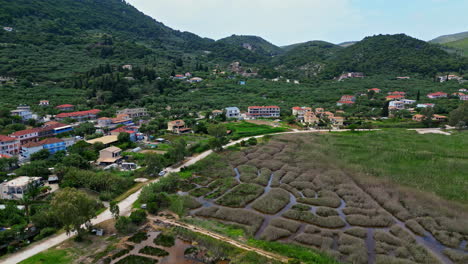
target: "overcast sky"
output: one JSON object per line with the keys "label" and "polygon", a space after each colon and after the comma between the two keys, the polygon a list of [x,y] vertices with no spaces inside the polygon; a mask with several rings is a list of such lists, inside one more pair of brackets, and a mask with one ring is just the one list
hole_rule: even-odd
{"label": "overcast sky", "polygon": [[456,33],[468,30],[468,0],[126,0],[141,11],[172,28],[183,31],[189,31],[203,37],[218,39],[234,34],[241,35],[258,35],[277,45],[285,45],[313,40],[323,40],[335,43],[347,41],[359,40],[366,36],[377,34],[385,34],[404,33],[423,40],[429,40],[441,35]]}

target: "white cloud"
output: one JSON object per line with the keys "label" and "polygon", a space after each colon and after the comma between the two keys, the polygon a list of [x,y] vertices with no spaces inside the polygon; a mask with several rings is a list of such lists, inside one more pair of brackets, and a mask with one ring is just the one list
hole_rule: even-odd
{"label": "white cloud", "polygon": [[358,9],[351,4],[351,0],[129,0],[129,2],[140,10],[172,28],[195,33],[205,37],[217,39],[228,36],[232,34],[259,35],[278,45],[283,45],[317,39],[323,39],[331,41],[353,40],[356,32],[351,33],[347,30],[363,24],[363,20]]}

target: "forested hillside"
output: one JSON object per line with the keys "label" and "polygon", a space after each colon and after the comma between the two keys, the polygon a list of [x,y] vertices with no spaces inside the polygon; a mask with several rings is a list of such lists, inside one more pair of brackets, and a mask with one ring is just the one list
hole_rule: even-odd
{"label": "forested hillside", "polygon": [[332,76],[344,71],[356,71],[363,72],[367,74],[418,74],[428,76],[433,76],[438,72],[461,71],[467,67],[466,59],[451,56],[437,46],[402,34],[397,35],[380,35],[368,37],[357,43],[341,50],[329,61],[329,65],[326,70],[328,75]]}
{"label": "forested hillside", "polygon": [[245,48],[259,54],[266,56],[273,56],[281,54],[285,51],[284,50],[260,37],[256,36],[246,36],[232,35],[232,36],[218,40],[219,43],[226,43]]}
{"label": "forested hillside", "polygon": [[61,0],[0,0],[0,27],[11,27],[11,30],[0,30],[0,76],[6,76],[34,82],[53,81],[58,82],[70,79],[99,66],[108,64],[114,67],[125,64],[131,64],[155,70],[157,75],[166,76],[176,71],[191,71],[212,69],[216,66],[226,70],[228,65],[234,61],[240,61],[244,66],[260,69],[262,77],[273,78],[281,75],[293,78],[308,79],[312,78],[330,79],[344,71],[361,71],[367,74],[418,74],[426,76],[433,75],[438,72],[461,72],[467,69],[467,59],[461,59],[442,50],[439,45],[434,45],[403,35],[383,35],[368,37],[352,46],[344,47],[321,41],[313,41],[280,48],[259,37],[253,36],[231,36],[218,41],[200,37],[191,33],[174,30],[144,14],[122,0]]}

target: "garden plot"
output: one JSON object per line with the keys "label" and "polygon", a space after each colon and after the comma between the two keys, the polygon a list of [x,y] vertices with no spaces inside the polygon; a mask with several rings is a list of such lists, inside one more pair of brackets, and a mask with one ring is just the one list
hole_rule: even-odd
{"label": "garden plot", "polygon": [[254,238],[300,244],[324,251],[342,261],[352,263],[467,263],[468,253],[468,217],[466,211],[459,209],[456,205],[381,182],[371,176],[363,176],[337,166],[335,161],[325,153],[319,152],[315,146],[320,138],[314,135],[283,135],[272,139],[266,144],[236,152],[230,152],[209,156],[209,161],[196,165],[196,175],[205,181],[196,180],[197,186],[187,193],[196,197],[202,206],[191,211],[192,216],[212,219],[245,227]]}

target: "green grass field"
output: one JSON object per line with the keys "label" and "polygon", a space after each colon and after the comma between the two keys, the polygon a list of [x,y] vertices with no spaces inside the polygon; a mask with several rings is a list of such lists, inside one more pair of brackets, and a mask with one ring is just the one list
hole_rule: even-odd
{"label": "green grass field", "polygon": [[286,128],[278,127],[273,127],[266,125],[259,125],[250,123],[244,121],[240,122],[227,123],[226,128],[233,131],[232,135],[233,139],[237,139],[245,137],[255,136],[265,134],[269,134],[283,132],[287,131],[287,129]]}
{"label": "green grass field", "polygon": [[336,133],[320,136],[317,141],[320,151],[331,154],[344,166],[379,177],[385,177],[397,183],[433,193],[446,199],[468,203],[468,132],[456,132],[450,136],[435,134],[420,135],[413,131],[398,129],[392,129],[383,131],[372,132]]}
{"label": "green grass field", "polygon": [[22,264],[55,264],[59,263],[62,264],[71,263],[72,259],[67,250],[66,250],[50,249],[52,250],[45,251],[31,257],[19,263]]}

